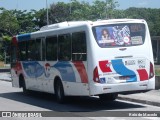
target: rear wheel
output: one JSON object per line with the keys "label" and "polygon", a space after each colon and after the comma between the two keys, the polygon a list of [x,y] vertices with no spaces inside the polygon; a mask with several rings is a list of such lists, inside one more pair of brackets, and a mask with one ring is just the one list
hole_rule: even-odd
{"label": "rear wheel", "polygon": [[103,94],[99,95],[100,100],[103,101],[114,101],[118,96],[118,94],[116,93],[110,93],[108,94]]}
{"label": "rear wheel", "polygon": [[25,81],[23,77],[20,78],[21,84],[21,86],[23,90],[23,93],[27,94],[28,93],[28,89],[27,91]]}
{"label": "rear wheel", "polygon": [[55,87],[55,94],[58,102],[60,103],[64,103],[65,102],[65,98],[63,86],[61,80],[57,80]]}

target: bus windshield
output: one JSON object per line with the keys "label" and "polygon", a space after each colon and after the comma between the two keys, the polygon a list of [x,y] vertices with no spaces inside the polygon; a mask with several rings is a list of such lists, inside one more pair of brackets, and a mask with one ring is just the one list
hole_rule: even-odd
{"label": "bus windshield", "polygon": [[94,36],[99,46],[103,48],[114,47],[121,47],[133,46],[142,45],[144,43],[145,37],[145,25],[141,23],[127,23],[123,24],[125,23],[121,24],[113,24],[109,25],[95,26],[92,28]]}

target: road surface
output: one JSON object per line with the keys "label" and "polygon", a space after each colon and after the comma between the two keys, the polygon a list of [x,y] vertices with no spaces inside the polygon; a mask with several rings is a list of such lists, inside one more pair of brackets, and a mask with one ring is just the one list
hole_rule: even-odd
{"label": "road surface", "polygon": [[[28,111],[26,112],[33,111],[39,111],[37,112],[44,111],[51,111],[55,113],[61,113],[56,116],[61,117],[60,120],[65,119],[71,120],[76,118],[76,120],[80,119],[89,120],[98,120],[101,114],[103,115],[108,112],[111,112],[116,114],[120,114],[120,112],[129,114],[129,110],[132,114],[134,110],[137,114],[140,111],[144,112],[151,111],[154,113],[153,111],[160,111],[160,107],[153,106],[142,104],[137,103],[118,100],[111,102],[103,102],[105,103],[100,102],[98,98],[96,97],[73,97],[69,98],[66,104],[58,104],[55,99],[54,95],[36,92],[34,92],[28,95],[22,93],[22,89],[18,88],[14,88],[11,86],[11,82],[4,81],[0,81],[0,111],[19,111],[23,112]],[[153,120],[157,120],[160,118],[156,117],[144,117],[144,116],[139,119],[149,120],[149,119]],[[105,117],[107,116],[102,116],[101,119],[104,120],[114,120],[117,118],[113,116],[109,116],[112,118]],[[124,120],[132,119],[134,118],[129,118],[121,117],[117,119]],[[37,118],[37,120],[45,119],[43,118]],[[68,117],[63,118],[63,115],[66,116],[70,116]],[[19,117],[18,120],[25,119]],[[13,118],[13,120],[17,120],[17,118]],[[137,120],[140,118],[139,117],[135,119]],[[10,120],[10,118],[7,118],[7,120]],[[48,117],[48,119],[52,119],[50,118]],[[97,115],[98,117],[95,116]]]}

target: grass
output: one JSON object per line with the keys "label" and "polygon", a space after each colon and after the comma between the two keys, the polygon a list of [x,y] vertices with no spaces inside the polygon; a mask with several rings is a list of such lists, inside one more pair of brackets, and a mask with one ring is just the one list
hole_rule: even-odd
{"label": "grass", "polygon": [[10,68],[9,64],[4,64],[4,62],[0,61],[0,69],[6,68]]}
{"label": "grass", "polygon": [[155,74],[156,76],[160,76],[160,68],[155,68]]}
{"label": "grass", "polygon": [[0,61],[0,68],[4,68],[4,62]]}
{"label": "grass", "polygon": [[5,66],[0,66],[0,69],[6,69],[7,67],[7,69],[11,67]]}

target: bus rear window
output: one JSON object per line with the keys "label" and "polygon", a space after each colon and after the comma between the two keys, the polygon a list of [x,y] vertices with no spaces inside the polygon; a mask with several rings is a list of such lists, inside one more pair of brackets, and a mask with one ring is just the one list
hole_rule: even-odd
{"label": "bus rear window", "polygon": [[145,37],[145,26],[144,24],[136,23],[129,23],[127,24],[115,24],[109,25],[97,26],[93,27],[93,33],[96,40],[99,46],[103,48],[114,47],[122,47],[142,45],[144,43]]}

